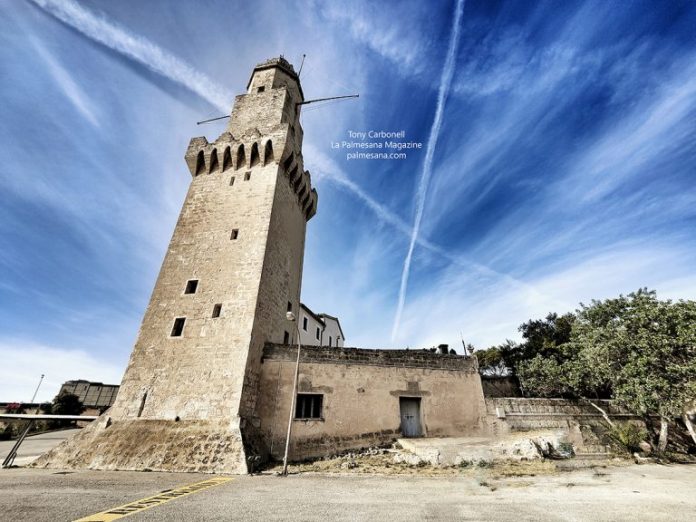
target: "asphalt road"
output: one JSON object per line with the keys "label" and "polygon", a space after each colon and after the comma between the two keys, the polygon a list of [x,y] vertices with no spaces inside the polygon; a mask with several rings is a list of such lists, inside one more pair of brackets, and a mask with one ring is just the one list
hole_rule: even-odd
{"label": "asphalt road", "polygon": [[[270,475],[233,477],[231,481],[162,504],[128,516],[128,521],[279,520],[355,521],[372,520],[484,520],[515,521],[533,520],[594,521],[693,520],[696,485],[696,466],[647,464],[596,470],[589,469],[532,477],[490,478],[485,469],[479,475],[444,477],[306,474],[284,477]],[[65,472],[16,468],[0,471],[0,519],[11,521],[67,521],[76,519],[181,486],[209,479],[211,475],[140,472]]]}
{"label": "asphalt road", "polygon": [[[27,437],[23,442],[19,449],[17,456],[15,459],[14,464],[18,466],[22,466],[27,464],[34,460],[39,456],[53,448],[65,439],[80,430],[76,429],[55,431]],[[0,456],[3,461],[15,443],[13,439],[12,441],[0,441]]]}

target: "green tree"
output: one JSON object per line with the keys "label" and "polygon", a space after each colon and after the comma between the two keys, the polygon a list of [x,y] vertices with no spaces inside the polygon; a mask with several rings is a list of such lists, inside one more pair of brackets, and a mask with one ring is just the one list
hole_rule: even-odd
{"label": "green tree", "polygon": [[[539,357],[543,359],[553,358],[558,361],[564,361],[567,357],[560,348],[569,341],[575,316],[571,313],[560,315],[551,312],[545,319],[531,320],[521,325],[519,329],[522,335],[523,341],[519,343],[509,340],[500,345],[494,346],[476,353],[479,363],[481,375],[505,375],[518,376],[521,368],[525,366],[527,362]],[[559,391],[548,390],[549,395],[557,395]]]}
{"label": "green tree", "polygon": [[[77,395],[69,393],[62,393],[54,398],[52,406],[52,413],[58,415],[79,415],[86,410],[85,408]],[[74,424],[74,421],[64,421],[58,421],[59,425],[64,426]]]}
{"label": "green tree", "polygon": [[607,393],[631,411],[646,417],[657,415],[660,419],[660,432],[657,449],[664,452],[668,438],[668,423],[671,418],[682,416],[695,442],[696,436],[686,413],[687,404],[696,396],[696,301],[659,301],[655,292],[642,289],[629,295],[581,306],[573,323],[569,342],[557,347],[557,353],[550,353],[548,358],[538,356],[521,364],[520,378],[526,388],[540,395],[548,395],[556,389],[567,395],[588,398],[600,397]]}

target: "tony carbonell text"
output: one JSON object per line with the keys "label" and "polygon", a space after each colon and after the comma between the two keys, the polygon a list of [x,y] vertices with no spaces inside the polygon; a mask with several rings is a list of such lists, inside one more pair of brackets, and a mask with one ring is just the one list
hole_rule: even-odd
{"label": "tony carbonell text", "polygon": [[346,159],[350,160],[357,159],[407,159],[407,149],[422,149],[422,142],[411,141],[407,140],[405,130],[395,131],[374,130],[362,131],[348,130],[346,139],[341,141],[331,141],[331,149],[346,149]]}

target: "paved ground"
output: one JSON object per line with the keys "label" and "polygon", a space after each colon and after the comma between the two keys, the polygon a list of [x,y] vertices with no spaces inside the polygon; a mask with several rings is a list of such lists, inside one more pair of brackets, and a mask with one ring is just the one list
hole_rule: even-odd
{"label": "paved ground", "polygon": [[[271,475],[233,477],[233,481],[182,497],[128,516],[132,521],[273,520],[361,521],[366,520],[497,520],[503,521],[544,520],[628,520],[694,520],[694,492],[696,488],[696,466],[679,465],[663,466],[650,464],[594,470],[589,469],[552,475],[529,477],[491,478],[490,469],[474,470],[472,475],[446,477],[334,475],[303,474],[284,478]],[[0,516],[1,520],[42,521],[53,522],[76,519],[181,486],[208,479],[211,475],[129,472],[76,472],[65,474],[53,470],[18,469],[0,470]]]}
{"label": "paved ground", "polygon": [[[27,437],[20,447],[18,454],[15,460],[15,465],[22,466],[28,464],[42,454],[48,451],[65,439],[80,430],[74,429],[51,432]],[[5,458],[15,443],[15,441],[0,441],[0,462]]]}

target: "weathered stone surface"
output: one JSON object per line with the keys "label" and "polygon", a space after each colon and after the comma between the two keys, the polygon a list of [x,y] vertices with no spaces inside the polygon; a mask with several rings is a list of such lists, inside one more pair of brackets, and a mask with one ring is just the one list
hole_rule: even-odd
{"label": "weathered stone surface", "polygon": [[129,419],[117,421],[102,417],[56,448],[35,461],[31,466],[71,469],[135,470],[225,473],[246,473],[239,427],[216,421],[185,421]]}
{"label": "weathered stone surface", "polygon": [[[284,59],[273,59],[254,68],[247,94],[237,96],[228,128],[213,144],[202,138],[192,138],[185,157],[193,178],[147,308],[116,401],[108,414],[112,424],[107,428],[105,418],[40,461],[42,465],[114,469],[156,469],[239,472],[245,467],[245,453],[240,432],[249,427],[245,442],[255,447],[254,412],[257,400],[261,354],[265,342],[282,342],[289,326],[285,316],[289,302],[293,310],[299,309],[306,222],[316,212],[317,196],[302,162],[299,110],[303,96],[293,69]],[[181,336],[171,336],[175,318],[186,318]],[[198,280],[196,293],[184,293],[188,280]],[[214,306],[221,305],[219,317],[213,317]]]}
{"label": "weathered stone surface", "polygon": [[[419,350],[373,350],[349,348],[303,347],[301,352],[299,392],[323,395],[323,418],[294,420],[290,454],[293,460],[332,455],[343,451],[387,444],[401,437],[400,397],[420,398],[421,427],[426,437],[441,437],[487,434],[485,405],[479,376],[473,359],[452,355],[441,355]],[[297,347],[267,344],[264,350],[260,388],[264,390],[257,405],[257,414],[261,422],[260,429],[272,456],[279,459],[283,455],[291,399]]]}

